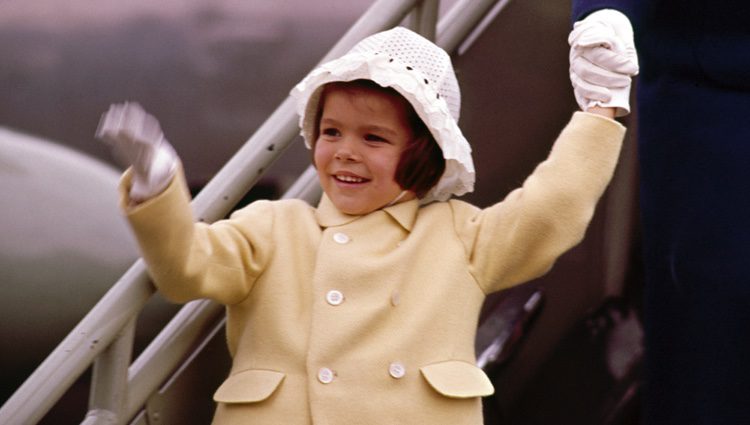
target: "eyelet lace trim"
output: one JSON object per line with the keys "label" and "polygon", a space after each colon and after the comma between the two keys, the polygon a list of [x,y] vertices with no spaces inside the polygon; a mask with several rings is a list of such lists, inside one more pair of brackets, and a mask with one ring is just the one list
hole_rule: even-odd
{"label": "eyelet lace trim", "polygon": [[[475,172],[471,155],[471,148],[449,111],[446,101],[434,88],[439,85],[425,83],[426,78],[417,70],[412,69],[406,72],[404,66],[409,66],[384,55],[369,53],[350,53],[338,59],[325,63],[314,70],[292,90],[291,95],[297,102],[297,111],[300,116],[301,133],[309,148],[311,135],[306,133],[305,117],[312,106],[316,108],[319,97],[318,89],[326,83],[338,81],[349,81],[359,79],[370,79],[385,87],[392,87],[405,97],[412,105],[417,113],[431,131],[441,149],[446,160],[446,167],[443,175],[437,184],[420,200],[423,205],[435,200],[442,201],[449,199],[451,195],[460,196],[473,190],[475,179]],[[308,105],[313,99],[315,104]]]}

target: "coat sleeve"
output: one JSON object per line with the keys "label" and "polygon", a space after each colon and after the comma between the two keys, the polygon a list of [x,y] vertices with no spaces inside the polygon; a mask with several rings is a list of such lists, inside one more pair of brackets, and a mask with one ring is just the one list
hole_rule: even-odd
{"label": "coat sleeve", "polygon": [[513,191],[501,202],[467,217],[453,213],[457,220],[456,226],[469,254],[470,270],[482,289],[488,293],[528,281],[547,272],[559,256],[580,242],[593,215],[595,207],[612,177],[626,129],[617,122],[590,113],[577,112],[556,141],[548,158],[537,167],[520,188]]}
{"label": "coat sleeve", "polygon": [[586,17],[589,14],[597,10],[608,8],[611,9],[619,10],[632,19],[635,0],[573,0],[572,3],[572,15],[571,13],[572,22],[575,22]]}
{"label": "coat sleeve", "polygon": [[234,214],[230,220],[222,220],[211,225],[194,222],[189,195],[182,170],[181,169],[166,190],[156,197],[134,207],[128,206],[127,189],[130,179],[130,173],[126,172],[120,185],[121,205],[132,228],[150,275],[160,292],[169,300],[180,303],[199,298],[210,298],[224,304],[233,304],[242,300],[248,295],[254,281],[263,269],[272,246],[269,242],[273,219],[272,207],[268,201],[257,202]]}

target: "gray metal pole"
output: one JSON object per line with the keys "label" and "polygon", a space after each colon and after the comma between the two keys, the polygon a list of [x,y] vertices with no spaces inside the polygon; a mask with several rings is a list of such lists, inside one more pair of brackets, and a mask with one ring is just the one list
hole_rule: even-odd
{"label": "gray metal pole", "polygon": [[507,0],[460,0],[451,9],[440,21],[438,24],[437,44],[450,53],[455,53],[460,44],[475,27],[481,22],[483,18],[497,3],[502,2],[507,3]]}
{"label": "gray metal pole", "polygon": [[[96,359],[94,363],[91,387],[89,398],[89,412],[110,412],[117,422],[122,422],[122,416],[127,393],[128,369],[131,361],[136,319],[134,316],[118,335],[116,339]],[[102,424],[113,423],[107,414],[107,419],[97,421]],[[99,413],[87,415],[89,417],[100,417]]]}
{"label": "gray metal pole", "polygon": [[89,410],[82,425],[115,425],[123,423],[122,415],[124,406],[125,397],[127,393],[127,371],[132,353],[133,340],[135,332],[135,318],[133,318],[119,334],[113,343],[102,353],[98,356],[94,364],[89,406]]}
{"label": "gray metal pole", "polygon": [[417,6],[414,9],[411,15],[411,29],[428,39],[434,42],[437,30],[436,25],[437,23],[440,0],[421,0]]}

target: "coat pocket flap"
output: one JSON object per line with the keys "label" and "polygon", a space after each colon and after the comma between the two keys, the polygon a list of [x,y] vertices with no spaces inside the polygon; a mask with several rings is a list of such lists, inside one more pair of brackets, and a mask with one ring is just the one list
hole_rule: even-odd
{"label": "coat pocket flap", "polygon": [[245,403],[258,402],[266,399],[274,392],[286,375],[278,371],[250,369],[236,373],[228,377],[216,391],[213,397],[216,402],[229,403]]}
{"label": "coat pocket flap", "polygon": [[480,368],[467,362],[454,360],[436,363],[425,366],[420,369],[423,375],[432,388],[439,393],[444,396],[452,398],[469,398],[487,396],[494,393],[494,388],[490,380]]}

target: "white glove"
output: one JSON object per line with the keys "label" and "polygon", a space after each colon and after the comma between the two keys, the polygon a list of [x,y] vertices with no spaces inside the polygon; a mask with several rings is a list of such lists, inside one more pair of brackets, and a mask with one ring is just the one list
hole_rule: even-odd
{"label": "white glove", "polygon": [[637,75],[639,68],[632,27],[628,18],[620,12],[612,9],[602,9],[575,23],[568,39],[570,46],[570,76],[576,99],[581,109],[585,111],[592,106],[616,107],[616,116],[626,116],[630,111],[629,103],[631,83],[631,77]]}
{"label": "white glove", "polygon": [[132,166],[133,171],[132,184],[129,192],[131,199],[137,202],[142,202],[162,192],[168,185],[175,174],[179,160],[174,150],[164,137],[157,119],[146,112],[137,102],[126,102],[121,104],[114,104],[110,106],[107,112],[102,115],[95,136],[110,146],[116,159],[124,166]]}

